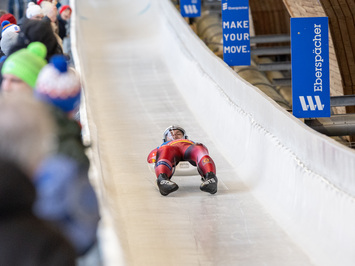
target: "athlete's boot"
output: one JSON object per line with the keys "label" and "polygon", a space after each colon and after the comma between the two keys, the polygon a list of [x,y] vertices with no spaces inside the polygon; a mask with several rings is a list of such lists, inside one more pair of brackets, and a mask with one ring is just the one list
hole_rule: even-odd
{"label": "athlete's boot", "polygon": [[205,192],[207,192],[211,194],[215,194],[217,192],[217,188],[218,180],[216,176],[213,172],[209,172],[204,176],[206,177],[202,177],[202,181],[203,181],[201,185],[200,184],[200,189]]}
{"label": "athlete's boot", "polygon": [[165,196],[177,190],[178,190],[179,186],[174,182],[169,180],[169,179],[166,174],[162,173],[158,176],[157,180],[157,184],[161,195]]}

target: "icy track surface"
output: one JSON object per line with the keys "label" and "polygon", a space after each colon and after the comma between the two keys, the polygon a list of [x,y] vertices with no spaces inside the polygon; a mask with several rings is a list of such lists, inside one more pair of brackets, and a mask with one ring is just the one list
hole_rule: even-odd
{"label": "icy track surface", "polygon": [[[354,245],[355,241],[354,180],[354,152],[311,130],[280,108],[255,88],[241,79],[219,59],[215,57],[193,33],[169,0],[71,0],[74,11],[72,19],[72,31],[74,59],[82,75],[86,104],[82,111],[85,135],[91,142],[93,182],[99,195],[102,208],[103,224],[110,231],[101,240],[104,251],[105,265],[177,265],[231,265],[246,266],[355,265]],[[173,180],[179,184],[180,189],[166,197],[160,195],[153,175],[145,161],[150,150],[160,145],[163,130],[171,124],[178,124],[185,127],[190,139],[206,144],[216,164],[220,190],[213,196],[199,190],[200,180],[199,176],[175,176]]]}

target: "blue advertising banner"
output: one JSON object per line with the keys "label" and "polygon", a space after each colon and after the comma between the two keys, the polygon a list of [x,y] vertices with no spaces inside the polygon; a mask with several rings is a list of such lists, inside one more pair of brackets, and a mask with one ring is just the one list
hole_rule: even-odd
{"label": "blue advertising banner", "polygon": [[180,7],[181,15],[184,17],[200,17],[201,15],[201,0],[180,0]]}
{"label": "blue advertising banner", "polygon": [[223,38],[223,58],[226,63],[230,66],[245,65],[250,65],[251,60],[250,55],[250,43],[249,20],[249,0],[222,0],[222,16]]}
{"label": "blue advertising banner", "polygon": [[329,72],[329,49],[328,26],[328,17],[311,17],[309,18],[291,18],[291,48],[292,70],[292,95],[293,113],[295,117],[302,118],[330,117],[330,95]]}

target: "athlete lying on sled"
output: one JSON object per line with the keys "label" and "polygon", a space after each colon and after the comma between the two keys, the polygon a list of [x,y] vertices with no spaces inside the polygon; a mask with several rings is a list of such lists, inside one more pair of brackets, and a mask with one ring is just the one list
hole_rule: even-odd
{"label": "athlete lying on sled", "polygon": [[217,192],[217,188],[218,180],[216,176],[216,170],[214,162],[210,156],[207,149],[203,144],[194,142],[188,139],[183,128],[173,125],[166,129],[163,135],[163,143],[157,148],[151,151],[147,159],[148,163],[155,163],[155,171],[157,178],[157,184],[161,194],[165,196],[177,190],[179,187],[175,182],[171,181],[176,165],[181,161],[187,161],[197,168],[198,172],[201,176],[202,183],[200,186],[200,190],[214,194]]}

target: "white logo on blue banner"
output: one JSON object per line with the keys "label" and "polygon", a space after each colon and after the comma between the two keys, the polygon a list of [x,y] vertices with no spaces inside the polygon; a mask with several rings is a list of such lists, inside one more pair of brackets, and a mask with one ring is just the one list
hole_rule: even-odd
{"label": "white logo on blue banner", "polygon": [[330,95],[329,72],[329,48],[328,25],[328,17],[312,17],[310,18],[291,18],[291,48],[292,70],[292,97],[293,113],[295,117],[302,118],[330,117]]}
{"label": "white logo on blue banner", "polygon": [[180,7],[181,15],[184,17],[200,17],[201,15],[201,0],[180,0]]}
{"label": "white logo on blue banner", "polygon": [[222,0],[222,16],[223,38],[223,58],[226,63],[230,66],[245,65],[250,65],[250,44],[249,21],[249,0]]}

